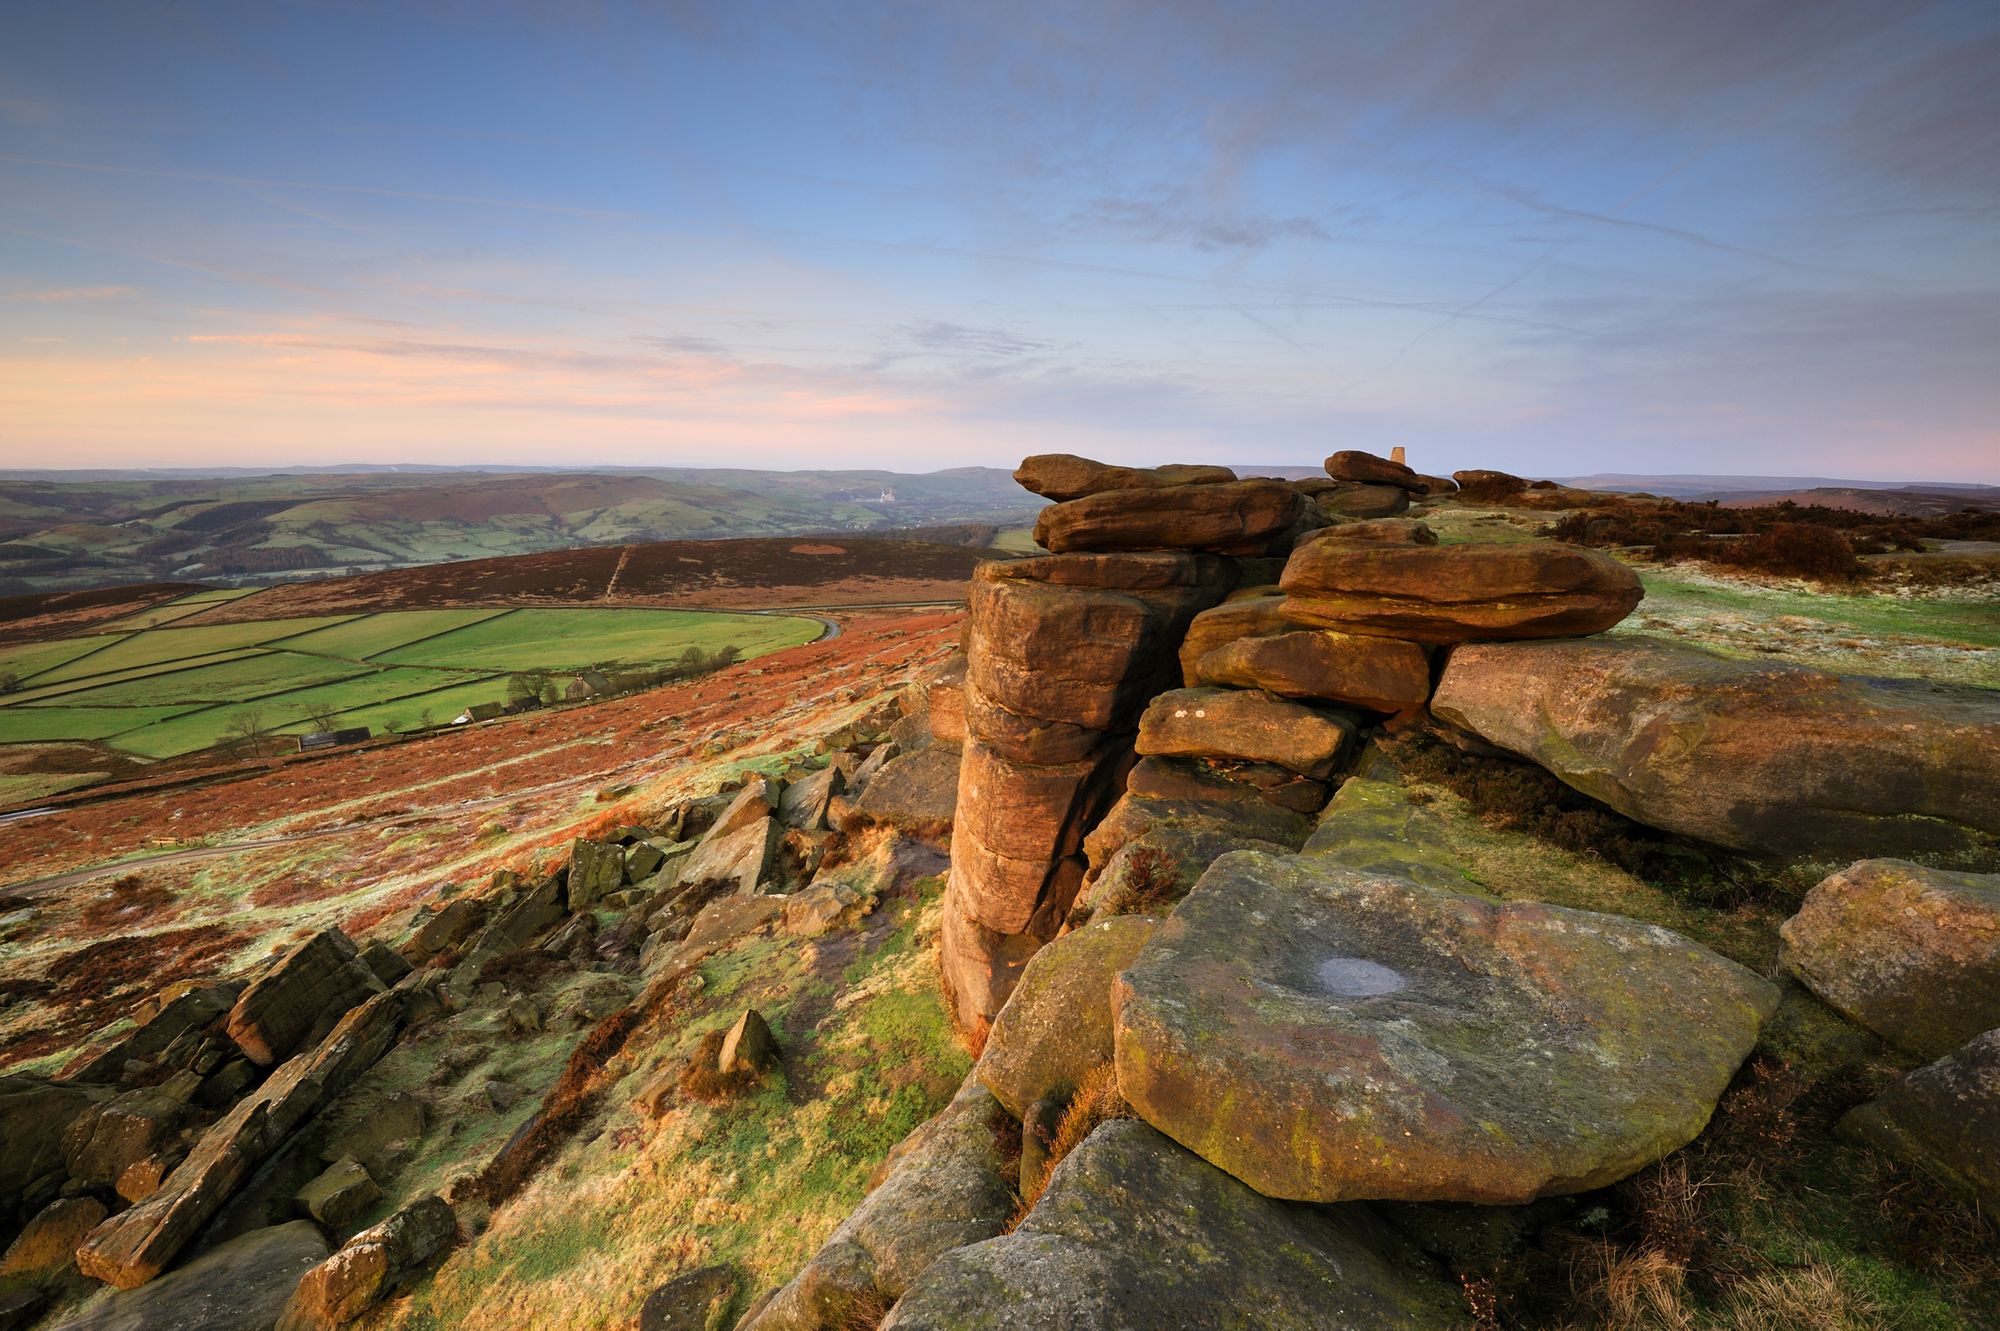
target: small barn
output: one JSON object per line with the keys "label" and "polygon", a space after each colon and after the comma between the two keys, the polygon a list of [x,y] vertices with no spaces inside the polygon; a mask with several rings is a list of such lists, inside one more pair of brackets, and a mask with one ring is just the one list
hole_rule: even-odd
{"label": "small barn", "polygon": [[330,731],[305,733],[297,737],[297,748],[302,754],[365,741],[372,736],[369,727],[353,727]]}
{"label": "small barn", "polygon": [[471,705],[453,719],[452,724],[459,725],[495,719],[505,713],[505,705],[500,702],[488,702]]}
{"label": "small barn", "polygon": [[611,681],[603,671],[587,670],[577,674],[564,690],[564,698],[570,702],[613,692]]}

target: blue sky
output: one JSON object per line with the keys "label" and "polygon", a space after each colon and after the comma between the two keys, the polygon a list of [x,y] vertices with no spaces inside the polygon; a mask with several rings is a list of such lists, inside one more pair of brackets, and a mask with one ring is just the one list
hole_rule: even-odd
{"label": "blue sky", "polygon": [[1421,470],[1488,465],[1529,473],[1705,471],[2000,481],[2000,6],[1697,0],[1422,4],[682,4],[78,3],[0,15],[0,441],[9,465],[92,466],[421,461],[936,468],[1063,448],[1122,461],[1311,462],[1334,448],[1407,446]]}

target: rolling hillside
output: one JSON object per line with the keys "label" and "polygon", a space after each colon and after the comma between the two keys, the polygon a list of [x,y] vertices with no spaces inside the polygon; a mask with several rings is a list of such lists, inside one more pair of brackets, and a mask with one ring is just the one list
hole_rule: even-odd
{"label": "rolling hillside", "polygon": [[788,473],[689,469],[603,472],[451,472],[238,476],[18,473],[0,477],[0,594],[92,588],[124,583],[174,581],[260,583],[627,542],[846,532],[1022,518],[1034,504],[1004,471],[962,468],[922,476],[877,471]]}

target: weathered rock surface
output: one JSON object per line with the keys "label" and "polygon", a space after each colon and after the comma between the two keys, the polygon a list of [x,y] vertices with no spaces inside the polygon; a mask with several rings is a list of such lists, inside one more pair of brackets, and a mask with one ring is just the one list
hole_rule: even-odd
{"label": "weathered rock surface", "polygon": [[729,826],[719,823],[685,856],[677,861],[672,871],[677,887],[721,886],[726,890],[746,894],[758,893],[769,878],[784,831],[777,819],[766,814]]}
{"label": "weathered rock surface", "polygon": [[44,1278],[73,1266],[75,1249],[86,1234],[104,1219],[107,1213],[103,1204],[88,1196],[59,1198],[37,1212],[0,1257],[0,1277]]}
{"label": "weathered rock surface", "polygon": [[1321,778],[1334,771],[1353,744],[1357,732],[1351,720],[1259,691],[1205,688],[1173,690],[1156,696],[1141,718],[1136,750],[1145,755],[1231,759],[1275,764],[1308,777]]}
{"label": "weathered rock surface", "polygon": [[1452,478],[1461,499],[1480,502],[1498,502],[1517,497],[1528,489],[1530,484],[1526,479],[1503,472],[1489,469],[1469,469],[1454,472]]}
{"label": "weathered rock surface", "polygon": [[996,1018],[974,1074],[1017,1119],[1025,1116],[1030,1105],[1052,1091],[1066,1098],[1093,1069],[1111,1064],[1113,1053],[1112,985],[1116,974],[1129,964],[1157,925],[1156,919],[1130,914],[1097,921],[1066,934],[1036,954],[1011,997]]}
{"label": "weathered rock surface", "polygon": [[1990,1214],[2000,1213],[2000,1028],[1979,1035],[1951,1053],[1907,1075],[1878,1098],[1851,1111],[1839,1122],[1840,1131],[1896,1156],[1950,1188],[1975,1197]]}
{"label": "weathered rock surface", "polygon": [[851,1316],[864,1303],[897,1299],[941,1255],[999,1234],[1016,1202],[1002,1139],[1008,1121],[989,1091],[970,1078],[946,1108],[897,1148],[898,1162],[883,1183],[868,1195],[791,1282],[744,1327],[742,1331],[827,1331],[852,1325]]}
{"label": "weathered rock surface", "polygon": [[967,739],[965,700],[967,661],[963,652],[952,656],[927,683],[928,717],[932,737],[940,743],[961,744]]}
{"label": "weathered rock surface", "polygon": [[1301,544],[1288,563],[1280,584],[1287,596],[1283,614],[1300,624],[1442,644],[1474,640],[1566,637],[1595,633],[1617,624],[1636,607],[1643,593],[1636,575],[1616,559],[1597,551],[1550,541],[1423,546],[1317,540]]}
{"label": "weathered rock surface", "polygon": [[1120,976],[1116,1062],[1122,1092],[1147,1121],[1266,1195],[1304,1200],[1444,1200],[1507,1204],[1607,1185],[1681,1147],[1699,1132],[1777,1000],[1776,986],[1677,934],[1621,917],[1451,893],[1313,860],[1244,853],[1221,858]]}
{"label": "weathered rock surface", "polygon": [[886,827],[918,840],[939,840],[952,830],[960,777],[960,752],[949,745],[932,745],[913,752],[905,752],[886,764],[853,802],[854,813],[870,825]]}
{"label": "weathered rock surface", "polygon": [[779,1051],[777,1042],[763,1016],[754,1009],[746,1009],[726,1033],[717,1057],[718,1071],[726,1075],[755,1076],[779,1061]]}
{"label": "weathered rock surface", "polygon": [[426,1195],[406,1206],[379,1224],[356,1235],[337,1251],[302,1275],[276,1323],[276,1331],[331,1331],[354,1320],[457,1241],[457,1224],[452,1208],[437,1195]]}
{"label": "weathered rock surface", "polygon": [[1388,485],[1344,484],[1318,494],[1316,504],[1324,513],[1337,518],[1368,520],[1387,518],[1406,512],[1410,503],[1410,492],[1402,488]]}
{"label": "weathered rock surface", "polygon": [[209,985],[191,985],[162,1004],[156,1012],[134,1014],[141,1024],[69,1076],[70,1080],[93,1083],[118,1082],[131,1061],[152,1061],[189,1036],[216,1026],[230,1010],[245,987],[240,983]]}
{"label": "weathered rock surface", "polygon": [[1339,866],[1375,875],[1400,876],[1442,891],[1465,893],[1481,890],[1452,849],[1442,820],[1433,812],[1411,800],[1394,769],[1377,750],[1370,750],[1327,804],[1301,853]]}
{"label": "weathered rock surface", "polygon": [[63,1158],[72,1177],[101,1186],[114,1185],[129,1166],[155,1153],[170,1142],[190,1114],[186,1102],[166,1087],[146,1087],[124,1091],[110,1100],[87,1109],[70,1124],[63,1138]]}
{"label": "weathered rock surface", "polygon": [[98,1226],[78,1251],[79,1268],[86,1275],[126,1289],[155,1278],[227,1200],[243,1180],[311,1114],[365,1071],[392,1044],[402,1021],[402,995],[393,991],[376,994],[347,1013],[319,1046],[288,1061],[204,1134],[195,1148],[150,1197]]}
{"label": "weathered rock surface", "polygon": [[1052,505],[1040,513],[1033,535],[1038,544],[1054,553],[1099,551],[1192,550],[1251,555],[1268,553],[1278,543],[1319,525],[1306,498],[1281,481],[1251,480],[1181,487],[1110,490]]}
{"label": "weathered rock surface", "polygon": [[312,1222],[303,1220],[249,1232],[226,1242],[144,1288],[116,1293],[87,1313],[62,1324],[59,1331],[269,1331],[302,1275],[328,1254],[326,1241]]}
{"label": "weathered rock surface", "polygon": [[300,944],[245,990],[233,1006],[226,1021],[227,1033],[253,1062],[268,1067],[284,1061],[352,1007],[385,988],[359,958],[354,944],[339,929],[328,929]]}
{"label": "weathered rock surface", "polygon": [[1301,776],[1276,764],[1147,756],[1138,761],[1126,778],[1126,794],[1148,799],[1167,800],[1235,801],[1259,799],[1296,813],[1317,813],[1326,802],[1329,786],[1327,782]]}
{"label": "weathered rock surface", "polygon": [[1944,1055],[1976,1035],[2000,1025],[2000,876],[1949,872],[1897,860],[1867,860],[1826,878],[1807,895],[1800,909],[1782,928],[1781,964],[1823,1000],[1898,1047],[1929,1059]]}
{"label": "weathered rock surface", "polygon": [[1259,637],[1239,639],[1212,649],[1198,661],[1189,683],[1263,690],[1282,697],[1339,703],[1379,712],[1397,712],[1421,705],[1431,693],[1428,653],[1417,644],[1393,638],[1345,633],[1332,630],[1296,630]]}
{"label": "weathered rock surface", "polygon": [[1072,454],[1043,454],[1028,456],[1014,473],[1015,481],[1032,492],[1060,502],[1112,490],[1169,488],[1194,484],[1212,484],[1236,480],[1235,473],[1221,466],[1170,465],[1156,468],[1134,468],[1101,463]]}
{"label": "weathered rock surface", "polygon": [[110,1096],[106,1089],[24,1075],[0,1075],[0,1234],[10,1237],[56,1195],[67,1175],[63,1151],[64,1134],[78,1117]]}
{"label": "weathered rock surface", "polygon": [[1362,1208],[1310,1208],[1264,1198],[1139,1122],[1107,1122],[1058,1165],[1039,1204],[1013,1233],[946,1253],[918,1278],[884,1324],[883,1331],[971,1331],[1059,1328],[1063,1331],[1329,1331],[1415,1331],[1468,1325],[1461,1298]]}
{"label": "weathered rock surface", "polygon": [[721,1331],[729,1304],[739,1283],[730,1267],[716,1265],[697,1269],[676,1277],[653,1290],[642,1305],[639,1318],[639,1331]]}
{"label": "weathered rock surface", "polygon": [[342,1159],[331,1165],[295,1195],[296,1204],[316,1221],[336,1231],[351,1225],[383,1198],[383,1192],[363,1165],[352,1159]]}
{"label": "weathered rock surface", "polygon": [[1639,821],[1736,849],[1842,859],[1989,848],[2000,841],[2000,693],[1907,681],[1839,677],[1789,665],[1729,659],[1693,647],[1654,639],[1623,637],[1579,642],[1470,646],[1452,652],[1431,705],[1435,716],[1547,768],[1567,783]]}
{"label": "weathered rock surface", "polygon": [[1422,493],[1425,487],[1422,478],[1406,465],[1360,450],[1342,450],[1325,459],[1324,467],[1328,475],[1335,480],[1396,487],[1412,493]]}
{"label": "weathered rock surface", "polygon": [[[618,844],[578,838],[573,844],[568,868],[567,897],[571,910],[587,909],[624,886],[626,879],[626,850]],[[655,869],[660,854],[655,849]]]}
{"label": "weathered rock surface", "polygon": [[839,767],[829,766],[788,784],[781,798],[779,813],[780,822],[787,828],[809,831],[825,828],[829,801],[846,791],[845,778]]}
{"label": "weathered rock surface", "polygon": [[1199,663],[1212,652],[1246,638],[1258,638],[1293,630],[1297,627],[1281,614],[1284,598],[1273,590],[1272,594],[1234,597],[1195,616],[1189,624],[1179,652],[1183,683],[1191,687],[1203,682],[1198,678]]}
{"label": "weathered rock surface", "polygon": [[1123,847],[1142,841],[1165,848],[1181,844],[1160,834],[1167,829],[1213,830],[1239,843],[1268,842],[1290,851],[1301,846],[1311,831],[1311,817],[1262,800],[1163,799],[1129,793],[1114,806],[1085,839],[1085,852],[1091,868],[1100,872]]}

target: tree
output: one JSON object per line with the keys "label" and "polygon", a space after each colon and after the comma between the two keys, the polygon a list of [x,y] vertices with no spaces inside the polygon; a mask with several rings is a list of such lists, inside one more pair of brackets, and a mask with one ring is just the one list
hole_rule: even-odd
{"label": "tree", "polygon": [[684,674],[692,676],[701,672],[707,663],[706,653],[697,645],[690,645],[682,654],[679,661],[679,668]]}
{"label": "tree", "polygon": [[323,703],[310,708],[305,718],[313,731],[323,733],[337,729],[339,711]]}
{"label": "tree", "polygon": [[236,747],[247,750],[253,756],[261,755],[270,734],[270,729],[264,709],[258,706],[249,706],[241,709],[234,714],[225,731],[225,737]]}
{"label": "tree", "polygon": [[717,651],[713,659],[716,668],[721,668],[732,664],[738,660],[741,654],[740,646],[732,643],[726,645]]}
{"label": "tree", "polygon": [[20,680],[18,674],[11,672],[0,673],[0,695],[15,693],[20,688]]}
{"label": "tree", "polygon": [[550,684],[546,672],[530,671],[517,673],[510,676],[507,685],[507,698],[509,702],[518,702],[541,697]]}

